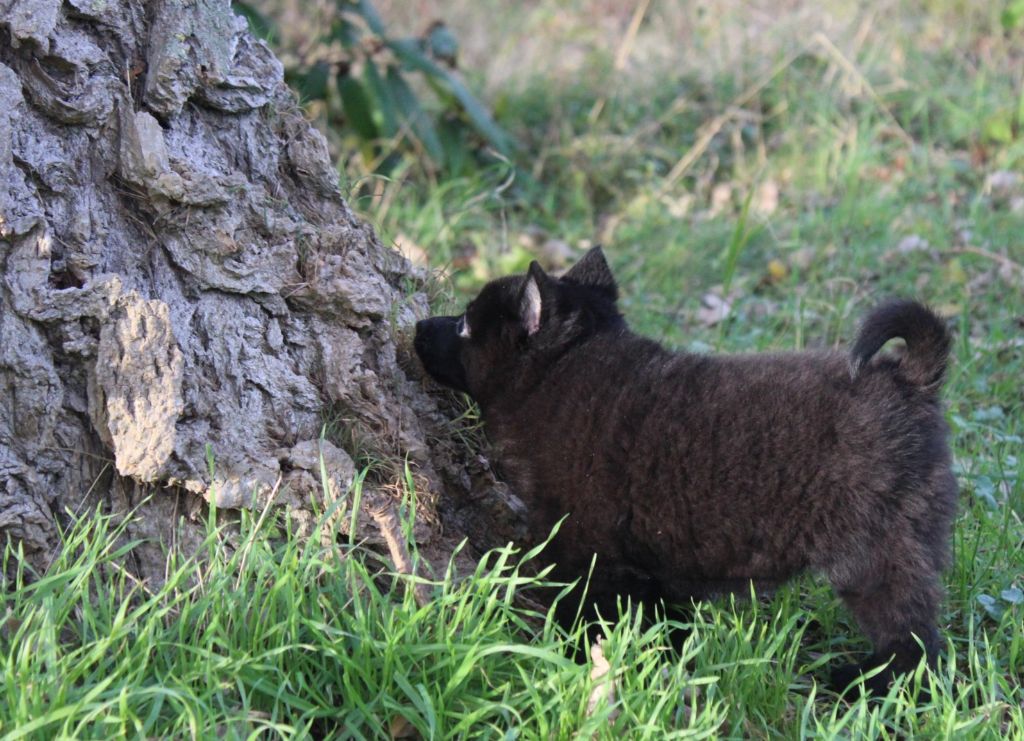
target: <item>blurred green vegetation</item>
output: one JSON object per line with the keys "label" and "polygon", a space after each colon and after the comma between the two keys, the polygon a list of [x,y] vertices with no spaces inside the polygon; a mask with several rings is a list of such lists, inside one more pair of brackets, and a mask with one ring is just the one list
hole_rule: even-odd
{"label": "blurred green vegetation", "polygon": [[[485,147],[493,150],[489,160],[507,157],[514,147],[511,139],[455,72],[458,56],[458,41],[444,22],[435,22],[420,36],[400,38],[391,34],[371,0],[335,0],[329,23],[311,29],[302,54],[286,67],[286,80],[307,106],[316,104],[325,125],[342,136],[343,146],[357,147],[369,171],[388,174],[401,156],[412,154],[424,169],[452,175],[464,174],[478,163],[486,162]],[[249,21],[251,30],[271,43],[283,37],[277,23],[253,3],[237,0],[232,6]],[[412,77],[418,77],[419,87],[414,88]]]}

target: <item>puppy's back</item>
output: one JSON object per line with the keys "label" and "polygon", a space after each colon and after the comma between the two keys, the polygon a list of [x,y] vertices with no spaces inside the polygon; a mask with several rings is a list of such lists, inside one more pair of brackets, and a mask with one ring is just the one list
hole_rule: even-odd
{"label": "puppy's back", "polygon": [[[672,353],[625,330],[594,337],[557,362],[536,392],[522,402],[518,419],[494,425],[505,458],[528,475],[538,522],[547,522],[569,512],[567,543],[575,532],[609,560],[628,559],[669,583],[680,584],[679,574],[690,575],[674,598],[686,599],[687,581],[707,585],[741,578],[777,582],[808,566],[827,572],[860,552],[873,537],[901,527],[914,527],[914,513],[937,510],[936,538],[940,540],[954,509],[946,485],[937,504],[926,482],[950,477],[945,424],[936,398],[935,336],[923,344],[916,334],[908,338],[908,361],[871,361],[871,355],[899,325],[890,311],[873,324],[869,318],[855,354],[862,359],[855,374],[848,356],[836,352],[709,356]],[[922,347],[930,348],[933,365],[923,362]]]}

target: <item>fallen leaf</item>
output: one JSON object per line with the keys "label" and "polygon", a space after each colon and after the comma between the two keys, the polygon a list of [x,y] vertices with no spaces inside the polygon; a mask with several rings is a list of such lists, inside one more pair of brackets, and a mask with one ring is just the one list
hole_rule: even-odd
{"label": "fallen leaf", "polygon": [[812,247],[802,247],[791,253],[789,257],[789,263],[795,268],[801,271],[807,270],[813,263],[817,257],[817,251]]}
{"label": "fallen leaf", "polygon": [[787,277],[789,270],[785,263],[776,258],[769,261],[767,269],[769,279],[776,282],[780,281]]}
{"label": "fallen leaf", "polygon": [[405,739],[418,739],[422,738],[418,730],[403,716],[396,715],[391,718],[388,729],[390,738],[394,740]]}
{"label": "fallen leaf", "polygon": [[711,195],[711,201],[709,211],[709,216],[714,217],[724,212],[727,208],[731,206],[733,193],[732,185],[728,183],[719,183],[714,186]]}
{"label": "fallen leaf", "polygon": [[706,326],[713,326],[723,321],[728,318],[731,312],[731,302],[726,298],[714,293],[709,292],[703,295],[701,299],[702,307],[698,309],[697,316],[698,321]]}
{"label": "fallen leaf", "polygon": [[779,189],[777,183],[773,180],[768,180],[761,183],[756,190],[752,205],[754,212],[763,215],[771,215],[778,209],[779,201]]}
{"label": "fallen leaf", "polygon": [[914,234],[905,237],[897,244],[896,251],[901,254],[907,254],[918,251],[924,251],[930,249],[930,243],[920,235]]}
{"label": "fallen leaf", "polygon": [[398,252],[415,265],[422,267],[427,267],[429,260],[426,251],[405,234],[399,233],[394,240],[394,245]]}
{"label": "fallen leaf", "polygon": [[984,191],[996,204],[1007,204],[1016,196],[1021,196],[1024,189],[1024,178],[1018,173],[1011,171],[995,171],[988,175],[984,184]]}

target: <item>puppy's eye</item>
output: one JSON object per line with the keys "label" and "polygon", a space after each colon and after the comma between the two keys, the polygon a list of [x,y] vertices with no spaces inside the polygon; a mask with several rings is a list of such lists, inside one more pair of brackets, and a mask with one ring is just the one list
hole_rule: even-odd
{"label": "puppy's eye", "polygon": [[471,337],[470,330],[467,320],[464,314],[459,320],[457,327],[458,336],[464,339],[468,339]]}

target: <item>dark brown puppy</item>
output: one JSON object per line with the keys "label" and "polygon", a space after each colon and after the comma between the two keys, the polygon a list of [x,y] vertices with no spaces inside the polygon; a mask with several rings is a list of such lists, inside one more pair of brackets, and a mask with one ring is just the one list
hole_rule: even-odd
{"label": "dark brown puppy", "polygon": [[[418,323],[415,347],[428,373],[439,382],[467,393],[479,403],[499,463],[529,508],[533,531],[544,536],[561,517],[568,516],[548,552],[561,578],[584,577],[597,554],[588,597],[605,616],[614,615],[616,596],[683,604],[709,595],[775,585],[809,568],[827,577],[873,643],[875,652],[863,664],[838,670],[833,679],[842,689],[862,671],[893,661],[869,686],[883,690],[895,673],[913,669],[922,656],[917,637],[932,660],[941,646],[935,620],[942,593],[939,575],[949,562],[949,544],[957,494],[939,396],[950,342],[944,322],[918,303],[894,300],[868,315],[851,353],[815,352],[714,356],[675,353],[631,332],[616,308],[617,288],[600,248],[593,249],[561,279],[551,278],[534,262],[527,274],[489,282],[460,317],[436,317]],[[899,337],[907,343],[902,359],[874,355],[886,341]]]}

